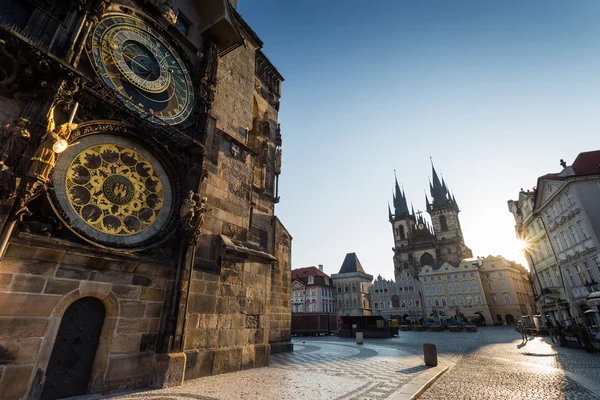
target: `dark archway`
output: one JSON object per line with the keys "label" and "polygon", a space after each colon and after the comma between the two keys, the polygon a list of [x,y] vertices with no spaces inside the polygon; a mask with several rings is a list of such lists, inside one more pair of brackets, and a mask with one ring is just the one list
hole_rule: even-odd
{"label": "dark archway", "polygon": [[93,365],[100,336],[105,317],[105,307],[99,299],[92,297],[84,297],[71,304],[63,315],[48,365],[44,386],[40,399],[43,400],[69,397],[86,394],[87,393]]}
{"label": "dark archway", "polygon": [[511,325],[513,325],[515,321],[515,317],[510,314],[506,314],[505,317],[506,324]]}
{"label": "dark archway", "polygon": [[500,325],[502,325],[502,316],[499,314],[496,315],[497,321],[497,323]]}
{"label": "dark archway", "polygon": [[434,261],[434,259],[432,255],[429,253],[427,252],[423,254],[420,259],[421,266],[424,266],[429,265],[429,266],[433,265]]}
{"label": "dark archway", "polygon": [[442,214],[439,218],[441,231],[448,231],[448,226],[446,217],[443,215]]}

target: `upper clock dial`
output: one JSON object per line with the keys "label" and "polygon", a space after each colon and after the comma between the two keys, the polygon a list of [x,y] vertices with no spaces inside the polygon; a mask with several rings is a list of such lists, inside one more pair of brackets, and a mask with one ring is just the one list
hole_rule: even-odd
{"label": "upper clock dial", "polygon": [[94,30],[91,40],[91,59],[96,71],[106,84],[117,91],[117,96],[129,108],[156,123],[177,124],[186,120],[192,112],[194,100],[194,93],[189,72],[184,63],[173,48],[158,32],[141,20],[129,16],[115,15],[102,19]]}

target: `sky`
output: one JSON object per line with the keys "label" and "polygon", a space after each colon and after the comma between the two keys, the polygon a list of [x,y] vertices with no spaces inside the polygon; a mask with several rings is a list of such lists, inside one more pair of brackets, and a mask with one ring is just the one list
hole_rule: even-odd
{"label": "sky", "polygon": [[284,77],[279,117],[283,140],[283,157],[280,184],[281,201],[275,211],[292,236],[292,268],[323,264],[326,274],[338,273],[346,253],[355,252],[367,273],[393,279],[393,238],[386,205],[392,202],[394,170],[415,210],[424,210],[431,171],[430,157],[457,199],[465,241],[476,256],[498,255],[524,262],[506,201],[517,198],[520,188],[531,189],[542,174],[561,171],[560,158],[570,165],[580,152],[599,149],[600,98],[600,1],[507,0],[497,1],[466,0],[324,1],[238,0],[238,10],[264,43],[263,51]]}

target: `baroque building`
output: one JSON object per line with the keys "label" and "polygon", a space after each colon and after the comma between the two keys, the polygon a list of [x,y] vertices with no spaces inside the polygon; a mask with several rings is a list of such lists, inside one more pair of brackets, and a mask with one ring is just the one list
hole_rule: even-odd
{"label": "baroque building", "polygon": [[309,267],[300,268],[292,270],[292,282],[291,286],[292,296],[292,312],[297,313],[320,312],[335,313],[335,296],[333,282],[331,278],[323,272],[323,265],[319,265],[319,268],[313,266]]}
{"label": "baroque building", "polygon": [[394,264],[395,276],[398,276],[401,272],[406,271],[416,278],[424,265],[430,265],[434,263],[451,262],[459,263],[462,259],[472,257],[472,251],[465,245],[458,215],[459,209],[455,197],[451,194],[444,180],[440,180],[432,163],[432,182],[430,182],[430,188],[431,202],[427,195],[425,196],[427,212],[431,220],[431,224],[424,218],[421,212],[415,213],[413,207],[409,210],[405,193],[400,187],[396,178],[393,196],[394,213],[388,205],[389,220],[391,224],[394,238]]}
{"label": "baroque building", "polygon": [[536,299],[539,310],[545,315],[549,315],[555,321],[568,321],[570,317],[569,312],[569,305],[562,280],[562,275],[559,269],[558,264],[542,221],[540,217],[534,214],[534,207],[535,193],[531,191],[525,191],[521,190],[517,200],[508,200],[508,208],[513,215],[516,223],[515,228],[517,238],[523,241],[525,245],[524,251],[536,289]]}
{"label": "baroque building", "polygon": [[570,305],[571,315],[579,323],[586,322],[597,324],[593,316],[585,313],[588,309],[597,307],[597,298],[600,293],[600,216],[598,210],[598,201],[600,194],[600,150],[580,153],[570,167],[561,159],[562,170],[557,173],[549,173],[538,178],[535,194],[534,212],[540,217],[556,258]]}
{"label": "baroque building", "polygon": [[372,315],[371,307],[370,303],[369,290],[373,280],[373,276],[366,273],[363,268],[355,253],[348,253],[345,257],[339,272],[331,275],[335,289],[337,304],[337,312],[338,316],[367,316]]}
{"label": "baroque building", "polygon": [[0,397],[8,399],[49,399],[151,386],[160,387],[179,385],[186,379],[268,365],[270,352],[291,350],[291,236],[274,213],[278,198],[282,138],[278,122],[282,76],[262,52],[262,41],[236,11],[235,1],[217,0],[48,0],[43,2],[4,0],[0,6],[0,116],[5,137],[0,145],[0,344]]}
{"label": "baroque building", "polygon": [[419,279],[421,283],[425,313],[428,320],[447,319],[455,318],[459,321],[475,321],[483,319],[486,324],[493,323],[480,274],[481,264],[478,259],[467,259],[458,263],[450,262],[428,265],[422,268],[419,274]]}

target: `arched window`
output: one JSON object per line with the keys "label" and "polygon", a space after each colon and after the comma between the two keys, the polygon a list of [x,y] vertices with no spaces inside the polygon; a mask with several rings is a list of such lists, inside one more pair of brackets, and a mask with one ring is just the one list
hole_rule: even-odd
{"label": "arched window", "polygon": [[405,301],[401,301],[400,306],[401,309],[405,309],[406,307],[406,303]]}
{"label": "arched window", "polygon": [[399,227],[398,225],[398,231],[400,238],[401,239],[405,239],[406,237],[405,233],[404,226],[400,225]]}
{"label": "arched window", "polygon": [[349,304],[349,300],[346,300],[345,302],[346,308],[348,308],[350,303]]}
{"label": "arched window", "polygon": [[432,306],[432,302],[431,298],[427,298],[427,306],[430,307]]}
{"label": "arched window", "polygon": [[446,218],[444,215],[441,215],[439,218],[440,223],[441,231],[446,231],[448,230],[448,226]]}
{"label": "arched window", "polygon": [[424,286],[424,291],[427,296],[429,293],[429,286],[427,285]]}
{"label": "arched window", "polygon": [[436,307],[439,307],[440,305],[439,299],[437,297],[435,298],[434,299],[434,303]]}
{"label": "arched window", "polygon": [[337,286],[337,292],[340,293],[342,292],[342,290],[341,286]]}
{"label": "arched window", "polygon": [[507,287],[506,282],[503,280],[500,281],[500,286],[502,289],[506,289]]}
{"label": "arched window", "polygon": [[464,300],[463,296],[458,296],[458,302],[459,306],[463,306],[464,304]]}
{"label": "arched window", "polygon": [[[415,300],[415,307],[418,307],[416,308],[420,307],[420,300],[416,299],[418,300]],[[409,307],[412,307],[412,301],[409,301]]]}
{"label": "arched window", "polygon": [[456,306],[457,304],[456,297],[452,297],[450,298],[451,304],[452,306]]}
{"label": "arched window", "polygon": [[494,291],[493,283],[490,281],[489,283],[488,281],[488,286],[490,291]]}
{"label": "arched window", "polygon": [[345,286],[345,291],[346,293],[350,291],[349,290],[347,283]]}
{"label": "arched window", "polygon": [[427,252],[423,254],[420,259],[421,266],[432,265],[434,261],[434,259],[432,255],[429,253]]}
{"label": "arched window", "polygon": [[446,299],[447,298],[443,297],[441,299],[441,305],[444,307],[448,306],[447,305]]}
{"label": "arched window", "polygon": [[352,292],[356,292],[357,290],[356,285],[354,282],[352,285]]}
{"label": "arched window", "polygon": [[358,307],[358,303],[357,299],[354,299],[353,301],[353,305],[354,307]]}
{"label": "arched window", "polygon": [[475,300],[476,298],[475,302],[476,300],[476,304],[481,304],[481,297],[478,295],[476,295]]}
{"label": "arched window", "polygon": [[472,297],[470,295],[468,296],[467,297],[467,303],[468,305],[472,305],[473,303]]}
{"label": "arched window", "polygon": [[403,267],[404,269],[408,269],[409,267],[409,266],[408,262],[404,262]]}
{"label": "arched window", "polygon": [[505,295],[504,297],[506,305],[507,304],[511,304],[511,299],[509,295]]}

